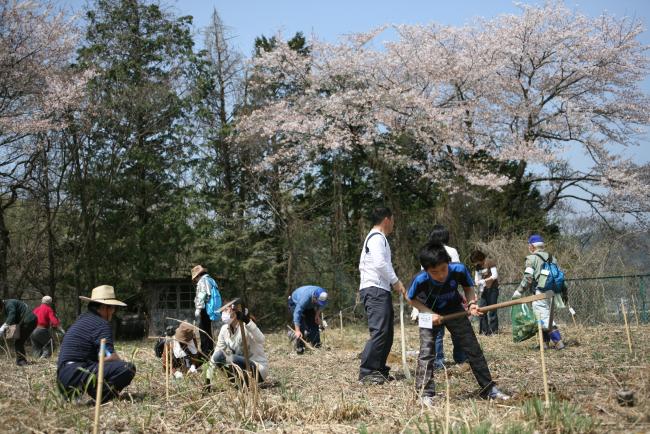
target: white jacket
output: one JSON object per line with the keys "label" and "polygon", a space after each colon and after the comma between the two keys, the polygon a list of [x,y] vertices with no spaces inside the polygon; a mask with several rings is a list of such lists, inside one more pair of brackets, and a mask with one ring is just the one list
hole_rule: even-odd
{"label": "white jacket", "polygon": [[[369,233],[364,241],[361,253],[359,265],[360,277],[360,285],[359,289],[362,289],[374,286],[388,291],[392,290],[390,285],[397,283],[399,280],[392,266],[391,251],[390,246],[384,234],[379,229],[373,229]],[[380,235],[371,236],[376,233]]]}
{"label": "white jacket", "polygon": [[[250,360],[255,363],[261,378],[265,379],[268,372],[268,360],[264,350],[265,337],[255,323],[251,320],[248,324],[245,325],[249,356]],[[224,324],[220,330],[216,346],[216,350],[221,350],[225,352],[229,352],[235,355],[244,356],[242,338],[239,323],[232,332],[229,325]]]}

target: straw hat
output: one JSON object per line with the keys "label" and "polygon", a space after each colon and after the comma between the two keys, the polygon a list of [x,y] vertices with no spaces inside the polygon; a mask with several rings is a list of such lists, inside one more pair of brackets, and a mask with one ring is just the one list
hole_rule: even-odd
{"label": "straw hat", "polygon": [[174,339],[184,344],[188,344],[193,341],[194,335],[194,327],[188,323],[182,322],[176,330],[174,337]]}
{"label": "straw hat", "polygon": [[80,299],[85,301],[94,302],[107,305],[122,306],[128,306],[121,301],[117,300],[115,296],[115,291],[113,287],[108,285],[102,285],[93,289],[90,298],[82,296],[79,296]]}
{"label": "straw hat", "polygon": [[200,275],[209,271],[201,265],[196,265],[196,266],[192,268],[191,273],[192,280],[193,280]]}

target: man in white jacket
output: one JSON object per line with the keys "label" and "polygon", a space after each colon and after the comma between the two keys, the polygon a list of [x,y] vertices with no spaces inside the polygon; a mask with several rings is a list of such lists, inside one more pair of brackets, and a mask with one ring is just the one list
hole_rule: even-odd
{"label": "man in white jacket", "polygon": [[391,293],[391,289],[404,294],[405,288],[396,275],[392,265],[391,252],[389,244],[386,237],[394,230],[394,218],[390,209],[384,207],[374,209],[371,216],[373,227],[365,239],[361,253],[359,266],[360,274],[360,297],[364,305],[368,320],[370,336],[362,353],[359,377],[359,381],[365,384],[381,384],[390,379],[389,373],[390,367],[385,365],[393,342],[394,314]]}

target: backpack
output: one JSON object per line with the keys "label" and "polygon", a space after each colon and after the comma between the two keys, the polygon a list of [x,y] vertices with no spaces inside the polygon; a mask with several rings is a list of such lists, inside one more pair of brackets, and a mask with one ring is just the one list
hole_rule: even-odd
{"label": "backpack", "polygon": [[537,288],[544,291],[549,291],[551,290],[558,294],[563,292],[565,285],[565,276],[563,271],[559,267],[556,263],[553,263],[553,256],[549,253],[548,260],[544,260],[543,256],[539,254],[534,254],[543,260],[542,270],[548,270],[548,275],[544,287]]}
{"label": "backpack", "polygon": [[210,287],[210,296],[208,301],[206,302],[205,307],[207,313],[211,321],[216,321],[221,319],[221,313],[217,311],[222,307],[222,301],[218,287],[216,281],[211,277],[206,275],[204,278],[206,278]]}

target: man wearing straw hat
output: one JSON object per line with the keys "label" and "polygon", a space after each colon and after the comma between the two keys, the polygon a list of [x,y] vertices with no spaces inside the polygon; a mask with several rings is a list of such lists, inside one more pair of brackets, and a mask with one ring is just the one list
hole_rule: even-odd
{"label": "man wearing straw hat", "polygon": [[85,392],[94,398],[96,394],[96,384],[95,380],[98,372],[100,344],[101,339],[105,339],[104,378],[102,401],[106,402],[118,396],[121,390],[128,386],[134,378],[136,371],[135,365],[122,360],[114,349],[112,329],[110,321],[118,306],[127,306],[116,298],[114,287],[107,285],[102,285],[92,289],[91,298],[80,296],[81,300],[88,301],[88,312],[81,314],[70,328],[65,336],[61,346],[57,366],[57,380],[59,389],[68,399],[78,397]]}
{"label": "man wearing straw hat", "polygon": [[212,321],[216,321],[220,320],[220,314],[218,311],[222,305],[220,293],[216,282],[212,277],[208,275],[208,270],[201,265],[197,265],[191,269],[192,282],[196,285],[195,308],[195,318],[200,331],[200,339],[201,351],[206,359],[212,353],[214,346],[214,342],[212,332]]}

